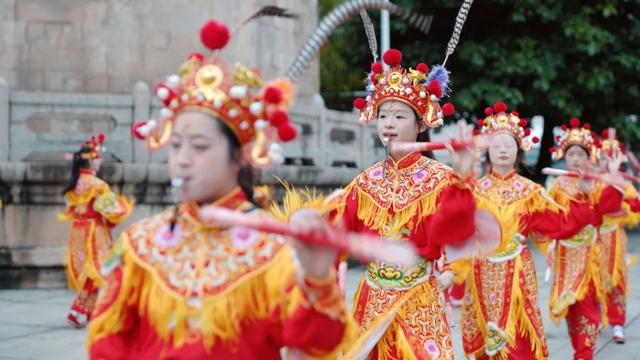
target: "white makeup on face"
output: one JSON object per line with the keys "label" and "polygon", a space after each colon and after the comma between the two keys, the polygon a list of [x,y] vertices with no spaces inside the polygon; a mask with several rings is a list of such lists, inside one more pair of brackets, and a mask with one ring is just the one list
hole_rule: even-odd
{"label": "white makeup on face", "polygon": [[589,157],[587,152],[582,146],[578,145],[571,145],[567,150],[565,154],[565,161],[568,169],[572,171],[579,171],[586,170],[588,163]]}
{"label": "white makeup on face", "polygon": [[499,132],[492,135],[489,139],[489,157],[493,170],[503,175],[514,169],[518,151],[518,145],[513,135],[507,132]]}

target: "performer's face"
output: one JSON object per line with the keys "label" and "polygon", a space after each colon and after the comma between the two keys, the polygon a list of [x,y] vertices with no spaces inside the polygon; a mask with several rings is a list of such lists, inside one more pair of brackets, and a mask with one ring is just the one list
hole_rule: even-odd
{"label": "performer's face", "polygon": [[241,167],[238,154],[232,152],[229,140],[220,130],[221,124],[215,119],[205,114],[198,112],[184,112],[177,117],[170,142],[169,159],[169,171],[172,179],[183,178],[183,184],[180,190],[180,194],[183,201],[194,201],[200,204],[212,202],[224,196],[237,185],[237,177]]}
{"label": "performer's face", "polygon": [[589,157],[587,151],[582,147],[578,145],[571,145],[567,150],[565,155],[565,159],[568,169],[572,171],[576,171],[585,170],[588,164]]}
{"label": "performer's face", "polygon": [[498,167],[503,169],[512,168],[515,166],[515,162],[517,157],[518,147],[516,140],[512,135],[506,132],[500,132],[493,134],[490,138],[488,154],[493,167]]}
{"label": "performer's face", "polygon": [[380,107],[377,120],[377,131],[380,139],[384,144],[392,141],[403,142],[415,142],[418,134],[427,128],[423,125],[419,125],[417,121],[415,113],[410,106],[402,102],[390,100],[384,103]]}

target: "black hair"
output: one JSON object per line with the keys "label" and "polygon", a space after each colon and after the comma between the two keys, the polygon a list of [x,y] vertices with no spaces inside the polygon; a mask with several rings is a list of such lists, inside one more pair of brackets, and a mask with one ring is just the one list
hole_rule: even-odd
{"label": "black hair", "polygon": [[86,146],[82,146],[79,151],[73,153],[71,177],[67,185],[61,194],[66,194],[66,193],[75,189],[80,176],[80,169],[90,169],[90,163],[88,159],[82,156],[90,153],[90,149]]}
{"label": "black hair", "polygon": [[[254,187],[256,184],[257,178],[256,174],[250,165],[243,165],[239,171],[237,180],[238,184],[247,197],[247,200],[257,206],[257,204],[254,199]],[[241,146],[239,141],[234,132],[225,124],[221,120],[216,119],[219,131],[221,132],[228,141],[229,160],[233,162],[240,162],[241,156]]]}

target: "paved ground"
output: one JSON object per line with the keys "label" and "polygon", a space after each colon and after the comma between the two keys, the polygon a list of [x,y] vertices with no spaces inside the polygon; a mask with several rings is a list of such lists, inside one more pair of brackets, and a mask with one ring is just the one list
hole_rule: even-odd
{"label": "paved ground", "polygon": [[[56,290],[0,290],[0,359],[59,359],[72,360],[85,358],[85,345],[86,331],[73,329],[66,325],[65,319],[67,310],[74,296],[67,290]],[[640,280],[640,266],[630,269],[630,282],[631,294],[628,300],[627,344],[623,345],[614,344],[611,340],[611,330],[607,329],[600,336],[596,358],[610,360],[625,360],[640,359]],[[536,259],[540,275],[540,296],[552,360],[571,359],[572,353],[565,325],[555,327],[547,320],[546,305],[550,287],[541,280],[544,269],[544,260],[541,255],[536,253]],[[349,271],[348,293],[352,295],[361,272],[360,268]],[[630,252],[640,253],[640,235],[635,234],[630,237]],[[454,327],[454,344],[458,358],[463,358],[461,349],[460,332]]]}

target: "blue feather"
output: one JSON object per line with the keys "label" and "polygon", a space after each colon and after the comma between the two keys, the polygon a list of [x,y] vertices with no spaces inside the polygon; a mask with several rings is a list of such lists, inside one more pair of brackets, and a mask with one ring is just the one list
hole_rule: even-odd
{"label": "blue feather", "polygon": [[451,92],[450,83],[449,72],[444,66],[440,65],[435,65],[429,73],[425,84],[429,84],[431,81],[436,80],[439,82],[444,96],[448,96]]}

